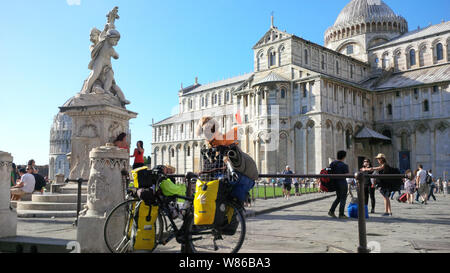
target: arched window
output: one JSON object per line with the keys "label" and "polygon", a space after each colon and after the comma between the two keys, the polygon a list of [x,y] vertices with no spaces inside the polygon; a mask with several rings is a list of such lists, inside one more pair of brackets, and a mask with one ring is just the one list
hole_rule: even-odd
{"label": "arched window", "polygon": [[353,66],[351,63],[350,68],[350,78],[353,78],[353,72],[354,74],[353,70]]}
{"label": "arched window", "polygon": [[217,94],[215,94],[214,97],[214,103],[212,104],[217,104]]}
{"label": "arched window", "polygon": [[175,157],[175,153],[174,149],[171,149],[172,158],[173,157]]}
{"label": "arched window", "polygon": [[203,96],[201,99],[201,104],[203,108],[205,105],[205,99]]}
{"label": "arched window", "polygon": [[389,67],[389,58],[387,54],[383,56],[382,59],[382,68],[385,69]]}
{"label": "arched window", "polygon": [[268,58],[269,67],[274,66],[276,61],[276,52],[274,50],[270,50],[268,56],[269,60]]}
{"label": "arched window", "polygon": [[345,133],[346,141],[346,148],[349,149],[350,149],[351,145],[351,132],[348,128]]}
{"label": "arched window", "polygon": [[[386,129],[382,132],[382,136],[383,135],[389,138],[392,139],[392,135],[390,130]],[[390,144],[391,142],[391,140],[390,141],[386,141],[386,143]]]}
{"label": "arched window", "polygon": [[230,93],[228,92],[227,91],[225,97],[226,95],[226,102],[229,102],[230,97]]}
{"label": "arched window", "polygon": [[286,95],[286,91],[283,87],[283,89],[281,89],[281,98],[284,99],[285,99]]}
{"label": "arched window", "polygon": [[281,66],[282,64],[282,53],[283,53],[285,48],[283,47],[285,46],[281,46],[279,49],[278,60],[278,65]]}
{"label": "arched window", "polygon": [[308,64],[308,51],[306,48],[304,51],[304,58],[305,64]]}
{"label": "arched window", "polygon": [[306,98],[308,93],[307,87],[306,83],[304,83],[302,84],[303,90],[303,98]]}
{"label": "arched window", "polygon": [[353,54],[354,51],[353,46],[354,45],[348,45],[346,49],[347,51],[347,55],[349,55]]}
{"label": "arched window", "polygon": [[339,61],[336,61],[336,74],[339,74],[340,72],[339,67],[340,69],[339,65]]}
{"label": "arched window", "polygon": [[189,109],[192,110],[193,108],[193,102],[192,98],[189,102]]}
{"label": "arched window", "polygon": [[387,106],[387,112],[390,117],[392,114],[392,106],[393,105],[389,104]]}
{"label": "arched window", "polygon": [[257,57],[257,71],[260,71],[261,67],[260,68],[261,64],[261,61],[263,57],[263,53],[259,53]]}
{"label": "arched window", "polygon": [[439,44],[436,44],[436,56],[438,61],[441,60],[443,60],[443,47],[441,43],[437,43]]}
{"label": "arched window", "polygon": [[413,49],[411,49],[409,53],[410,65],[411,66],[417,65],[416,64],[416,57],[415,50]]}
{"label": "arched window", "polygon": [[423,110],[424,112],[428,112],[429,110],[429,101],[427,100],[426,99],[423,103]]}
{"label": "arched window", "polygon": [[401,150],[404,151],[408,151],[409,149],[408,137],[407,133],[403,132],[401,135]]}

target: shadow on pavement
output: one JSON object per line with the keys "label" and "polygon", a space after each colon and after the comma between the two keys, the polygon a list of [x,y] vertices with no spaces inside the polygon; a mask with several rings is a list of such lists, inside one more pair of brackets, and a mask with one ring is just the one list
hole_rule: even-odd
{"label": "shadow on pavement", "polygon": [[[322,216],[300,215],[280,215],[267,214],[263,215],[260,215],[256,218],[250,220],[253,221],[264,220],[297,221],[302,221],[300,220],[309,221],[319,221],[342,222],[348,222],[353,221],[357,222],[359,220],[354,218],[350,218],[346,220],[335,219],[328,216]],[[393,216],[388,216],[386,217],[380,216],[378,217],[371,217],[365,220],[367,223],[374,222],[386,223],[399,222],[404,222],[418,224],[424,223],[429,224],[446,225],[450,225],[450,219],[445,218],[433,219],[426,218],[422,219],[406,218],[400,218]]]}

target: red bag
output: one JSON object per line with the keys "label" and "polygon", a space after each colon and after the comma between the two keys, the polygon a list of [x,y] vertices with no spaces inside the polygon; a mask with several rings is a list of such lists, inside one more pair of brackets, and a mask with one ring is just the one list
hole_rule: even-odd
{"label": "red bag", "polygon": [[404,194],[398,198],[398,201],[401,202],[406,203],[407,201],[407,193]]}
{"label": "red bag", "polygon": [[[336,191],[336,186],[334,180],[335,179],[325,178],[320,178],[320,189],[325,192],[332,192]],[[323,175],[333,174],[332,173],[331,168],[327,168],[322,170],[321,170],[320,174]]]}

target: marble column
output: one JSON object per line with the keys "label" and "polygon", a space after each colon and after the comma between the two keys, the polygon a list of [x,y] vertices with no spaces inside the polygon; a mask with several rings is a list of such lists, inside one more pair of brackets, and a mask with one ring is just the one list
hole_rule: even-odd
{"label": "marble column", "polygon": [[260,92],[259,90],[256,94],[256,117],[259,118],[260,114]]}
{"label": "marble column", "polygon": [[303,144],[302,142],[303,148],[303,168],[304,174],[308,174],[308,153],[307,144],[308,138],[307,140],[308,131],[306,127],[304,127],[301,129],[303,132]]}
{"label": "marble column", "polygon": [[8,153],[0,151],[0,226],[1,224],[0,233],[0,238],[8,237],[12,237],[16,236],[17,232],[17,214],[10,209],[10,185],[11,173],[13,157]]}
{"label": "marble column", "polygon": [[266,173],[268,173],[269,170],[268,157],[269,144],[266,139],[265,143],[264,156],[264,166],[265,164],[264,168],[266,169],[262,170]]}
{"label": "marble column", "polygon": [[[117,148],[112,143],[107,143],[106,146],[95,148],[89,153],[90,161],[90,173],[88,185],[87,210],[78,218],[77,240],[80,244],[81,252],[86,253],[96,253],[109,252],[104,241],[103,228],[107,216],[113,208],[124,200],[125,194],[125,186],[122,181],[121,170],[127,167],[127,161],[129,156],[126,150]],[[117,236],[120,236],[123,231],[117,229]],[[116,226],[121,227],[120,222]]]}
{"label": "marble column", "polygon": [[261,146],[260,148],[260,141],[259,136],[256,141],[255,158],[257,166],[259,173],[261,173],[260,150]]}

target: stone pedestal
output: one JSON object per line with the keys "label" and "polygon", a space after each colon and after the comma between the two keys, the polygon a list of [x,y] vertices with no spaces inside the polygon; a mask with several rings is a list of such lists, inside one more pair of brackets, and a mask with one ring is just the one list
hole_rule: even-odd
{"label": "stone pedestal", "polygon": [[116,147],[109,142],[106,146],[95,148],[90,152],[90,174],[88,184],[87,210],[84,215],[80,216],[78,221],[77,238],[83,253],[97,253],[108,252],[104,239],[103,230],[106,217],[113,208],[124,200],[125,194],[125,186],[122,181],[121,170],[127,167],[129,156],[127,151]]}
{"label": "stone pedestal", "polygon": [[65,183],[65,178],[64,174],[59,174],[55,175],[55,183],[57,184],[61,184]]}
{"label": "stone pedestal", "polygon": [[[113,142],[118,135],[123,132],[129,134],[129,120],[136,117],[138,114],[124,108],[117,99],[109,94],[78,94],[69,100],[64,106],[60,107],[61,111],[72,118],[72,128],[70,164],[70,171],[69,178],[74,180],[80,178],[89,179],[89,152],[94,148]],[[129,136],[126,140],[130,141]]]}
{"label": "stone pedestal", "polygon": [[16,236],[17,230],[17,214],[10,210],[10,184],[12,165],[13,158],[12,158],[11,154],[1,151],[0,152],[0,238]]}

